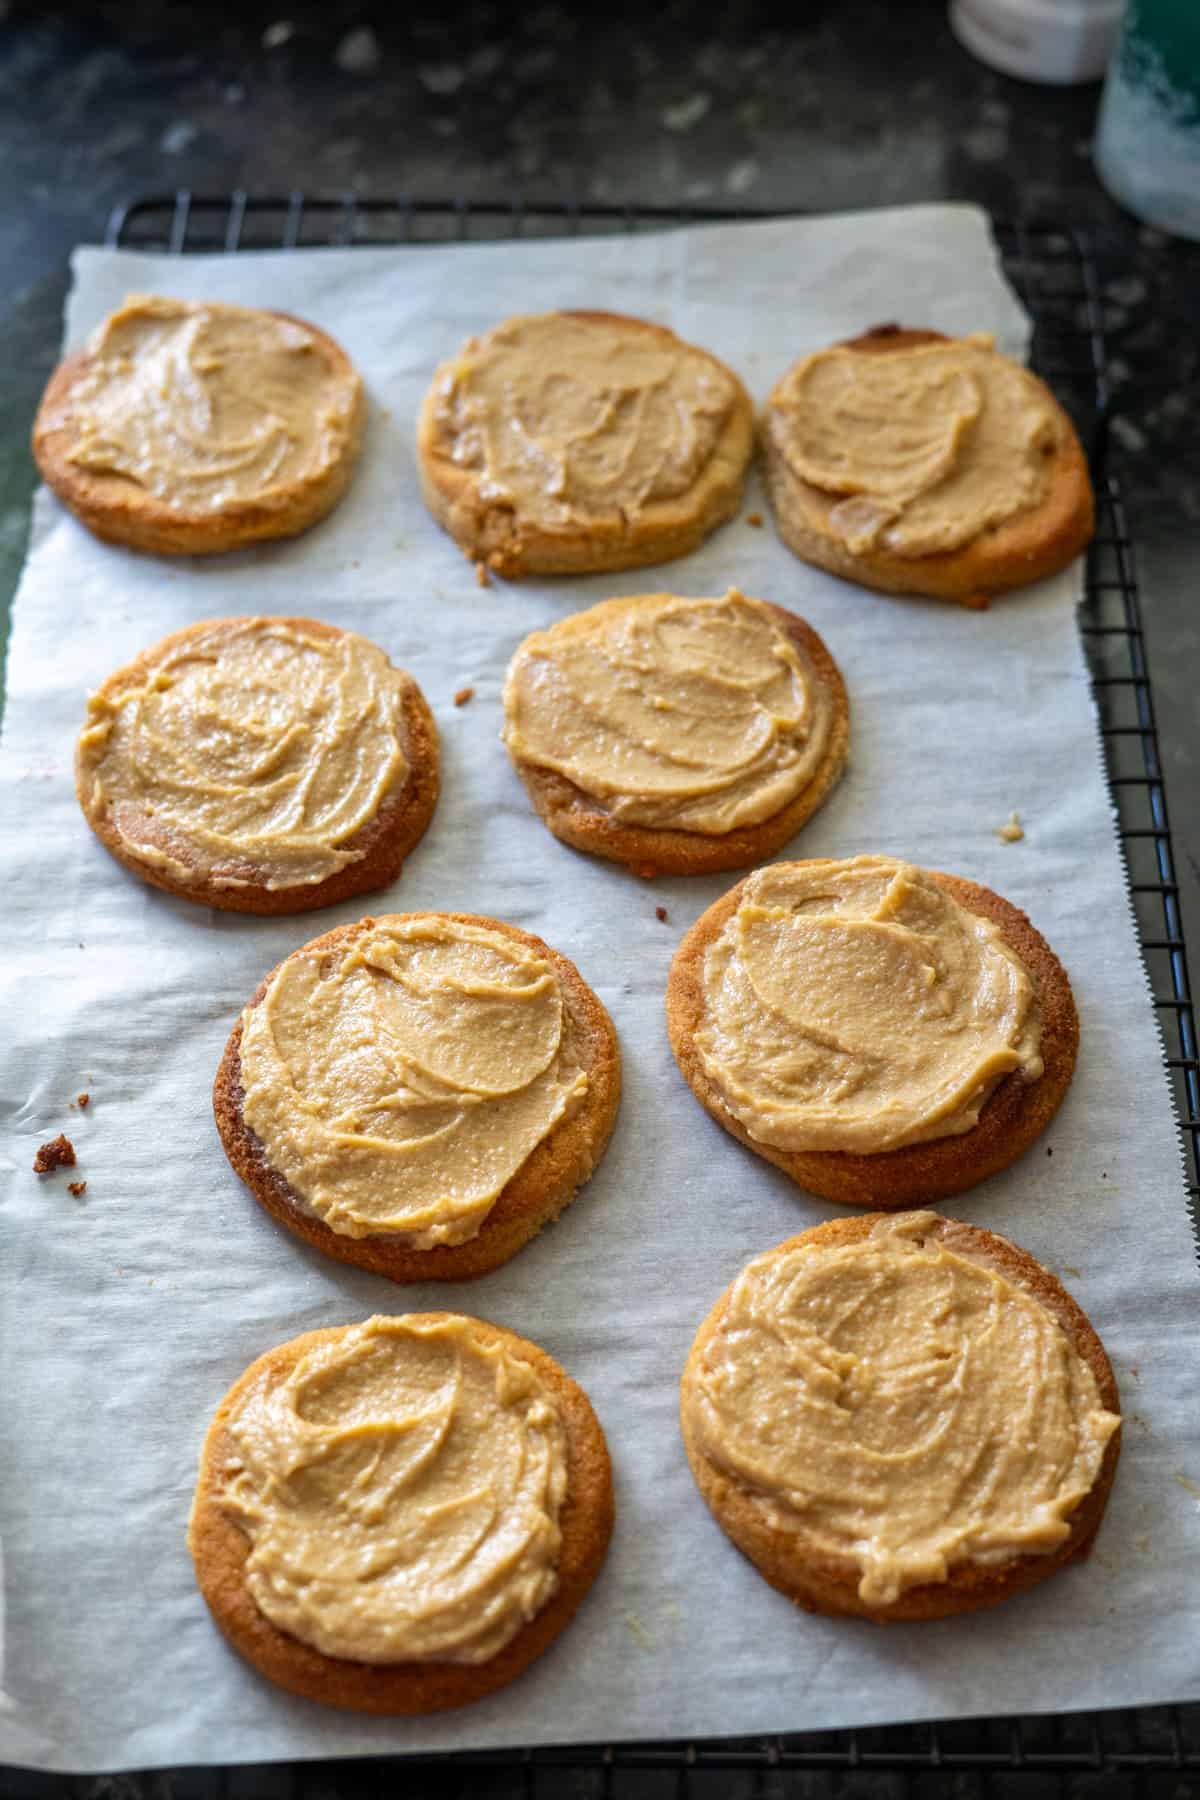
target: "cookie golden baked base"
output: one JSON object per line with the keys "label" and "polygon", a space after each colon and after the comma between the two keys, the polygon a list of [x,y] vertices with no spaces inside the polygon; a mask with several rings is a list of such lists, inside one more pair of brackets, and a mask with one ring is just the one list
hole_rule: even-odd
{"label": "cookie golden baked base", "polygon": [[1010,1165],[1033,1143],[1054,1117],[1070,1084],[1078,1048],[1078,1019],[1069,980],[1059,960],[1023,912],[992,891],[959,877],[929,870],[937,884],[966,910],[992,921],[1034,982],[1041,1010],[1043,1075],[1032,1083],[1015,1071],[1002,1079],[985,1104],[976,1125],[968,1132],[876,1154],[778,1150],[754,1139],[727,1108],[704,1069],[694,1043],[704,1012],[703,971],[704,956],[740,903],[741,882],[702,914],[680,943],[669,973],[666,1004],[669,1039],[680,1069],[696,1097],[716,1121],[743,1144],[778,1167],[809,1192],[847,1205],[893,1210],[931,1203],[961,1192]]}
{"label": "cookie golden baked base", "polygon": [[83,348],[64,358],[51,376],[35,419],[32,437],[33,456],[43,479],[82,524],[104,541],[147,553],[201,555],[221,553],[264,540],[297,536],[322,520],[341,500],[357,467],[366,421],[366,402],[360,376],[338,343],[311,322],[278,310],[268,315],[296,325],[312,335],[324,349],[335,377],[354,387],[355,405],[343,451],[331,467],[259,500],[231,501],[211,510],[172,505],[121,474],[85,470],[69,458],[78,437],[72,403],[73,388],[90,366],[90,352]]}
{"label": "cookie golden baked base", "polygon": [[644,878],[664,874],[704,874],[751,866],[774,854],[793,837],[822,804],[846,768],[849,740],[849,707],[843,676],[823,641],[806,621],[778,606],[765,603],[776,622],[808,656],[834,707],[829,739],[824,759],[805,788],[777,813],[764,821],[717,835],[623,824],[602,811],[594,799],[561,774],[515,759],[515,765],[537,812],[554,836],[576,849],[625,864]]}
{"label": "cookie golden baked base", "polygon": [[[305,1352],[342,1336],[344,1327],[311,1332],[269,1351],[246,1370],[222,1401],[204,1442],[188,1533],[199,1588],[219,1627],[232,1646],[264,1676],[289,1691],[338,1708],[377,1714],[423,1714],[468,1704],[510,1683],[547,1649],[568,1624],[600,1571],[611,1538],[614,1510],[611,1468],[604,1433],[584,1392],[544,1350],[501,1327],[473,1319],[477,1333],[484,1342],[501,1343],[532,1366],[554,1398],[566,1435],[568,1485],[559,1520],[562,1536],[557,1589],[538,1613],[494,1656],[477,1665],[430,1661],[380,1665],[327,1656],[273,1625],[257,1607],[243,1578],[251,1542],[217,1502],[230,1443],[225,1423],[246,1390],[265,1375],[275,1384],[285,1379]],[[427,1323],[446,1315],[433,1313],[411,1316]]]}
{"label": "cookie golden baked base", "polygon": [[[593,522],[587,529],[553,532],[516,514],[510,505],[480,496],[478,473],[458,466],[438,453],[435,415],[438,396],[431,387],[419,416],[417,438],[418,466],[423,497],[431,514],[473,561],[485,564],[503,578],[610,572],[670,561],[694,550],[738,509],[755,442],[754,407],[738,378],[721,363],[737,387],[733,411],[710,460],[696,483],[683,496],[639,507],[635,516]],[[565,317],[611,322],[676,343],[676,335],[663,327],[634,317],[587,309],[566,309]]]}
{"label": "cookie golden baked base", "polygon": [[[355,853],[355,859],[319,883],[270,888],[268,869],[233,887],[214,881],[208,873],[196,867],[193,881],[139,858],[136,847],[116,828],[107,809],[96,809],[76,751],[76,794],[85,817],[95,835],[116,860],[151,886],[212,908],[261,915],[306,913],[387,886],[399,877],[405,861],[427,830],[440,793],[440,753],[437,729],[429,707],[417,683],[410,677],[403,698],[404,752],[410,768],[404,785],[385,795],[375,816],[339,848]],[[132,676],[169,646],[185,643],[193,635],[223,622],[218,620],[186,628],[164,639],[127,665]],[[327,638],[342,635],[337,629],[319,621],[285,616],[279,622]],[[187,862],[186,847],[174,839],[169,846],[172,860],[182,865]]]}
{"label": "cookie golden baked base", "polygon": [[[946,1581],[910,1587],[888,1606],[869,1605],[858,1598],[859,1566],[806,1542],[802,1534],[770,1526],[745,1486],[709,1462],[689,1429],[684,1404],[680,1415],[686,1452],[700,1492],[724,1532],[755,1565],[770,1584],[807,1611],[863,1617],[877,1621],[932,1619],[988,1608],[1037,1583],[1089,1551],[1103,1515],[1119,1456],[1120,1428],[1109,1440],[1096,1482],[1071,1517],[1069,1537],[1051,1551],[985,1563],[965,1561],[951,1566]],[[1087,1316],[1056,1279],[1027,1252],[998,1235],[943,1218],[929,1230],[956,1254],[990,1267],[1034,1295],[1058,1321],[1096,1379],[1102,1406],[1118,1413],[1119,1398],[1109,1359]],[[778,1255],[813,1242],[833,1247],[864,1239],[883,1214],[828,1221],[778,1246]],[[727,1289],[699,1330],[682,1376],[684,1395],[707,1345],[718,1328],[729,1297]]]}
{"label": "cookie golden baked base", "polygon": [[[902,557],[880,549],[856,554],[820,523],[838,500],[796,477],[774,441],[771,425],[772,400],[768,400],[762,422],[765,480],[781,538],[797,557],[862,586],[890,593],[922,595],[979,607],[991,596],[1030,584],[1064,569],[1089,543],[1094,530],[1094,501],[1086,459],[1071,421],[1050,392],[1043,389],[1063,428],[1046,496],[1040,504],[990,528],[959,550],[920,557]],[[845,347],[867,354],[882,354],[945,339],[942,333],[883,325],[846,342]]]}
{"label": "cookie golden baked base", "polygon": [[[620,1055],[615,1031],[606,1009],[569,960],[532,934],[488,917],[448,912],[439,916],[500,932],[548,958],[561,981],[567,1005],[585,1048],[588,1088],[580,1109],[558,1123],[534,1150],[502,1190],[476,1236],[459,1244],[413,1249],[384,1234],[357,1238],[337,1233],[307,1209],[286,1180],[268,1163],[263,1147],[244,1120],[240,1054],[242,1019],[233,1029],[217,1072],[213,1093],[215,1121],[230,1164],[267,1212],[301,1239],[339,1261],[356,1264],[398,1282],[473,1279],[501,1265],[564,1210],[601,1160],[615,1123],[621,1091]],[[369,919],[336,929],[310,942],[331,950],[351,939]],[[250,1008],[260,1003],[274,975],[271,970],[249,1001]]]}

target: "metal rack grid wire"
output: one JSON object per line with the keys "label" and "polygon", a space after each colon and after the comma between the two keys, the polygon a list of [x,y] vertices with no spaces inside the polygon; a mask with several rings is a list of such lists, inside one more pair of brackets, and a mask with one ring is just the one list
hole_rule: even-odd
{"label": "metal rack grid wire", "polygon": [[[1059,225],[994,223],[1004,269],[1035,321],[1031,360],[1074,417],[1090,457],[1099,506],[1080,617],[1133,906],[1183,1133],[1187,1192],[1195,1223],[1200,1195],[1200,1063],[1164,777],[1144,635],[1134,545],[1122,493],[1106,469],[1109,386],[1096,265],[1087,235]],[[737,1740],[454,1754],[426,1762],[427,1787],[451,1793],[486,1782],[489,1792],[525,1796],[567,1792],[608,1797],[700,1794],[709,1775],[742,1776],[737,1791],[756,1796],[823,1793],[812,1779],[871,1772],[892,1777],[889,1791],[933,1796],[941,1776],[947,1793],[1001,1792],[994,1782],[1017,1774],[1039,1779],[1020,1793],[1083,1792],[1097,1776],[1125,1775],[1140,1790],[1147,1777],[1200,1771],[1200,1705],[1039,1718],[987,1719]],[[226,195],[198,196],[185,191],[140,199],[113,212],[106,239],[111,247],[175,253],[511,240],[568,235],[610,235],[763,216],[740,210],[391,198]],[[280,1793],[366,1792],[376,1779],[339,1764],[340,1782],[331,1789],[332,1768],[280,1769]],[[230,1793],[231,1771],[179,1771],[170,1791],[182,1797]]]}

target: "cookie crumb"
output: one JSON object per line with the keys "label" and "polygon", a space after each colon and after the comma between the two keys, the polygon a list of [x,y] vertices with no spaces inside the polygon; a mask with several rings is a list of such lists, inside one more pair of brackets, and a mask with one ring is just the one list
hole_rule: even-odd
{"label": "cookie crumb", "polygon": [[57,1137],[43,1144],[37,1149],[32,1167],[34,1172],[41,1174],[51,1172],[62,1166],[75,1166],[76,1156],[73,1145],[65,1135],[60,1133]]}
{"label": "cookie crumb", "polygon": [[86,1092],[78,1094],[75,1104],[81,1110],[86,1109],[90,1103],[90,1094]]}
{"label": "cookie crumb", "polygon": [[762,528],[764,521],[763,513],[755,511],[746,516],[746,524],[755,528]]}
{"label": "cookie crumb", "polygon": [[77,1198],[82,1196],[86,1192],[88,1183],[84,1180],[68,1183],[68,1192],[73,1196]]}
{"label": "cookie crumb", "polygon": [[1023,840],[1025,836],[1019,813],[1014,810],[1010,814],[1008,821],[996,831],[995,835],[1002,841],[1010,843]]}
{"label": "cookie crumb", "polygon": [[488,568],[483,562],[476,562],[475,571],[477,583],[480,588],[489,588],[492,584]]}
{"label": "cookie crumb", "polygon": [[453,697],[453,702],[456,707],[462,707],[471,701],[476,693],[473,686],[467,685],[456,691]]}
{"label": "cookie crumb", "polygon": [[665,906],[659,905],[655,909],[655,915],[658,920],[665,923],[669,921],[669,915]]}

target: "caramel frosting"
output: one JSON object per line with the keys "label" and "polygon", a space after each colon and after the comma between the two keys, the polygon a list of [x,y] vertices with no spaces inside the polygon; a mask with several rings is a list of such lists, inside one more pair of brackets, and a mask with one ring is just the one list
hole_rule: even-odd
{"label": "caramel frosting", "polygon": [[961,549],[989,528],[1041,503],[1049,486],[1051,456],[1061,442],[1062,423],[1045,389],[1025,368],[996,352],[990,335],[873,351],[836,346],[800,360],[779,382],[768,406],[766,429],[795,477],[817,491],[824,527],[856,554],[880,550],[914,559]]}
{"label": "caramel frosting", "polygon": [[176,634],[107,680],[89,699],[77,764],[80,794],[93,816],[107,818],[131,855],[181,881],[279,889],[320,883],[363,854],[351,842],[409,777],[403,704],[413,682],[364,638],[291,618],[224,619]]}
{"label": "caramel frosting", "polygon": [[438,913],[369,918],[338,946],[326,947],[319,939],[292,954],[275,972],[261,1001],[244,1013],[240,1053],[244,1119],[273,1167],[302,1203],[334,1231],[354,1238],[383,1233],[417,1250],[476,1237],[503,1188],[555,1126],[580,1106],[588,1086],[579,1037],[554,966],[545,955],[499,929]]}
{"label": "caramel frosting", "polygon": [[478,476],[480,500],[509,506],[524,518],[550,531],[563,531],[617,515],[635,516],[646,507],[687,494],[709,463],[738,398],[737,382],[715,358],[666,332],[615,316],[555,312],[511,318],[481,337],[469,339],[456,359],[441,366],[434,377],[434,447],[437,454]]}
{"label": "caramel frosting", "polygon": [[383,1664],[423,1660],[475,1664],[495,1656],[538,1611],[555,1591],[561,1539],[558,1521],[567,1486],[566,1435],[553,1399],[531,1367],[503,1344],[483,1338],[465,1316],[373,1318],[307,1350],[284,1380],[266,1370],[243,1394],[226,1421],[227,1447],[220,1504],[252,1541],[243,1575],[251,1597],[269,1622],[329,1656]]}
{"label": "caramel frosting", "polygon": [[804,790],[815,774],[828,747],[832,704],[804,649],[784,631],[770,608],[731,589],[722,599],[690,599],[658,594],[606,601],[528,637],[513,658],[505,688],[505,743],[516,761],[560,773],[620,823],[716,835],[772,817]]}
{"label": "caramel frosting", "polygon": [[70,394],[75,440],[68,459],[87,471],[126,478],[163,502],[190,511],[213,512],[233,504],[269,502],[295,486],[319,480],[341,461],[353,439],[362,402],[360,378],[345,362],[335,362],[329,343],[303,322],[273,313],[231,305],[133,295],[97,329],[88,343],[86,363]]}
{"label": "caramel frosting", "polygon": [[969,1131],[999,1080],[1014,1070],[1030,1081],[1041,1076],[1039,1004],[1031,976],[992,922],[967,911],[922,870],[882,856],[780,864],[758,870],[744,882],[737,908],[706,952],[703,967],[704,1018],[695,1040],[703,1067],[727,1107],[756,1141],[783,1151],[878,1153]]}
{"label": "caramel frosting", "polygon": [[741,1484],[772,1527],[801,1537],[808,1552],[851,1560],[860,1570],[859,1598],[884,1607],[915,1585],[945,1581],[956,1564],[1051,1552],[1069,1536],[1071,1515],[1093,1487],[1119,1417],[1103,1408],[1095,1376],[1059,1322],[1035,1294],[955,1244],[952,1226],[942,1238],[937,1214],[911,1212],[876,1224],[866,1238],[843,1244],[801,1243],[759,1257],[743,1271],[684,1379],[683,1407],[690,1434],[708,1462]]}

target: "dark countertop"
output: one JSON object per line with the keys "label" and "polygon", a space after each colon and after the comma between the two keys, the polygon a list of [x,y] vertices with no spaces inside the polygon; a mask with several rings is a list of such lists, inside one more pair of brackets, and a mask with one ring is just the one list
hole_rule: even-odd
{"label": "dark countertop", "polygon": [[[1004,217],[1088,225],[1094,231],[1115,386],[1110,465],[1122,481],[1135,539],[1186,921],[1200,958],[1200,617],[1190,573],[1200,524],[1200,246],[1171,241],[1120,212],[1097,184],[1089,153],[1099,87],[1043,88],[989,72],[958,46],[947,29],[945,0],[829,0],[798,7],[764,0],[665,0],[656,10],[613,2],[597,20],[561,4],[415,3],[406,9],[345,4],[120,4],[60,9],[0,0],[0,260],[8,271],[0,314],[0,604],[5,610],[24,552],[34,476],[27,452],[28,427],[57,350],[69,249],[101,237],[111,207],[142,193],[175,189],[511,198],[826,210],[944,199],[972,199]],[[68,1792],[67,1786],[7,1787],[2,1792]]]}

